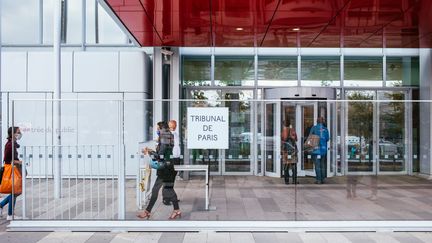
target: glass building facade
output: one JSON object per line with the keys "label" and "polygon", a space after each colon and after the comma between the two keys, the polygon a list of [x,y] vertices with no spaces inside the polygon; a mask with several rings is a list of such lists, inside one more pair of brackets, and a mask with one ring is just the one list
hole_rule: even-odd
{"label": "glass building facade", "polygon": [[[383,32],[363,28],[359,33],[360,44],[356,45],[352,27],[352,14],[361,16],[369,3],[352,2],[343,22],[345,35],[333,38],[332,34],[342,32],[332,26],[340,23],[339,17],[321,29],[313,27],[332,11],[322,11],[313,18],[300,19],[308,25],[302,29],[287,24],[289,20],[275,14],[270,20],[268,14],[279,5],[272,1],[250,1],[245,5],[231,1],[213,1],[214,14],[208,20],[206,5],[191,0],[181,7],[178,2],[154,1],[74,0],[61,0],[61,65],[60,91],[55,87],[53,51],[54,41],[54,0],[1,0],[0,7],[1,138],[6,141],[8,126],[19,126],[23,132],[19,156],[26,164],[23,193],[18,199],[16,214],[28,217],[23,223],[44,220],[56,223],[77,221],[85,225],[89,222],[109,220],[114,226],[137,219],[135,214],[147,205],[156,175],[142,149],[155,145],[157,121],[176,119],[180,153],[177,168],[182,179],[175,182],[185,220],[196,222],[204,228],[213,223],[218,227],[227,227],[220,222],[229,221],[234,224],[249,221],[278,223],[312,221],[373,221],[388,222],[394,220],[420,222],[431,220],[428,189],[432,184],[425,177],[432,175],[431,148],[431,86],[430,81],[431,49],[412,45],[411,34],[407,32],[400,46],[392,37],[392,25],[383,27]],[[210,115],[219,108],[227,108],[227,131],[227,146],[223,148],[191,148],[190,131],[200,127],[190,127],[189,112],[202,107]],[[324,185],[315,183],[317,168],[314,155],[305,144],[312,128],[321,116],[330,134],[321,168],[326,179]],[[296,166],[296,170],[286,170],[284,131],[288,126],[296,135],[297,154],[289,158]],[[152,217],[167,227],[173,227],[165,218],[168,209],[158,200]],[[279,1],[282,13],[296,12],[298,1]],[[330,1],[312,1],[304,9],[327,8]],[[178,23],[174,17],[182,18],[183,14],[192,16],[190,23]],[[240,19],[254,16],[254,30],[239,26],[253,25]],[[393,16],[388,3],[380,2],[379,6],[389,16]],[[297,175],[298,184],[286,184],[283,179]],[[266,29],[260,23],[274,23]],[[153,230],[157,225],[150,221],[148,225]],[[56,99],[58,91],[62,99]],[[256,34],[266,30],[265,35]]]}

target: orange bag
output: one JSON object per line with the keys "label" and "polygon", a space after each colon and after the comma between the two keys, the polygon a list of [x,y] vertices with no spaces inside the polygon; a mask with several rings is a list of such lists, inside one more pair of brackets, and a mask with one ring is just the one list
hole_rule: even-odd
{"label": "orange bag", "polygon": [[2,179],[0,186],[0,193],[7,194],[11,194],[12,192],[12,183],[13,185],[13,193],[16,194],[20,194],[22,191],[22,177],[20,172],[16,165],[14,167],[13,174],[14,178],[12,180],[12,165],[10,164],[5,164],[4,167],[4,171]]}

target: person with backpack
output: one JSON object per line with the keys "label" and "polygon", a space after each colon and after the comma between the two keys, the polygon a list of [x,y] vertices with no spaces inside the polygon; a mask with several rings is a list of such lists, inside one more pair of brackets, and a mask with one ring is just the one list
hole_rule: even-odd
{"label": "person with backpack", "polygon": [[[162,192],[164,204],[168,204],[172,202],[175,209],[169,219],[174,219],[181,216],[181,213],[179,209],[177,196],[173,188],[175,177],[177,173],[174,168],[174,164],[170,160],[172,156],[172,151],[174,144],[174,138],[168,127],[168,123],[164,121],[158,123],[157,134],[158,134],[156,152],[152,151],[147,148],[143,149],[144,154],[152,156],[150,164],[152,168],[157,170],[157,177],[152,189],[152,192],[150,200],[146,210],[138,214],[137,217],[145,219],[149,219],[151,215],[151,211],[157,199],[161,187],[164,186],[163,193]],[[174,173],[174,180],[170,179]]]}
{"label": "person with backpack", "polygon": [[292,170],[292,179],[293,177],[292,184],[298,184],[297,177],[297,151],[298,153],[297,146],[297,135],[291,124],[287,121],[285,121],[284,126],[282,132],[282,142],[283,162],[284,174],[285,184],[289,184],[289,171]]}

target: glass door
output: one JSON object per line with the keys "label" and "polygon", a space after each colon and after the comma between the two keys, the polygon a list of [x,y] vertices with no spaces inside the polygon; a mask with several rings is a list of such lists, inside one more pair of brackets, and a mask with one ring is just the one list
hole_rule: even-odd
{"label": "glass door", "polygon": [[316,102],[312,102],[314,103],[309,103],[297,104],[297,134],[299,134],[298,146],[299,150],[299,158],[300,162],[299,173],[302,176],[315,176],[314,164],[312,158],[312,154],[304,149],[304,144],[309,134],[311,129],[314,125],[317,118],[317,107]]}
{"label": "glass door", "polygon": [[280,147],[281,145],[280,122],[280,102],[265,102],[264,129],[264,139],[262,139],[264,150],[263,157],[264,171],[266,176],[280,177],[281,163],[281,151]]}
{"label": "glass door", "polygon": [[[329,129],[331,135],[330,123],[331,124],[329,111],[330,106],[327,102],[315,101],[305,101],[301,102],[297,101],[282,101],[280,131],[282,131],[284,123],[290,124],[296,132],[298,138],[297,141],[298,154],[297,158],[298,162],[298,176],[315,176],[315,170],[311,152],[304,149],[304,144],[309,134],[311,129],[316,123],[317,118],[320,116],[324,117],[326,122],[324,125]],[[330,168],[331,158],[331,154],[327,152],[326,159],[327,162],[325,167],[327,172],[325,176],[332,176],[333,172]],[[330,140],[333,138],[330,135]]]}

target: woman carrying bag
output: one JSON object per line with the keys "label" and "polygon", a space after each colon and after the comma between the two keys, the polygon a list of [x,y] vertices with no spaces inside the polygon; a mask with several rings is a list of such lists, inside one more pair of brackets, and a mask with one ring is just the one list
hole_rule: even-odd
{"label": "woman carrying bag", "polygon": [[[20,219],[20,217],[14,216],[13,217],[16,199],[22,192],[22,182],[21,169],[22,161],[18,160],[18,152],[19,144],[15,141],[21,139],[22,135],[19,127],[10,127],[8,130],[8,136],[4,152],[4,162],[3,173],[0,186],[0,193],[10,194],[0,202],[0,217],[2,217],[2,212],[4,207],[8,204],[8,213],[7,220]],[[14,164],[12,166],[12,158]]]}
{"label": "woman carrying bag", "polygon": [[289,170],[291,170],[293,179],[292,180],[293,185],[298,183],[297,178],[297,141],[297,135],[291,124],[287,121],[286,121],[283,128],[282,134],[283,156],[283,163],[285,184],[289,184]]}

